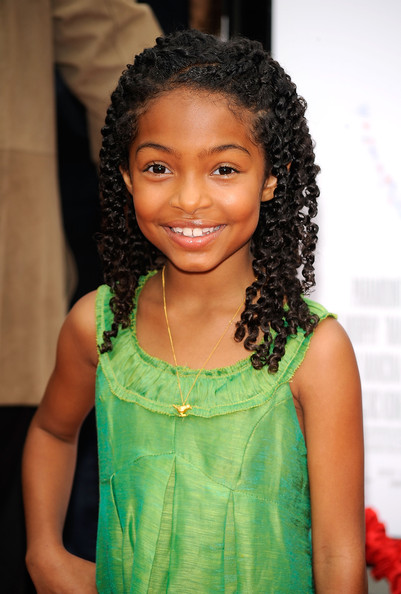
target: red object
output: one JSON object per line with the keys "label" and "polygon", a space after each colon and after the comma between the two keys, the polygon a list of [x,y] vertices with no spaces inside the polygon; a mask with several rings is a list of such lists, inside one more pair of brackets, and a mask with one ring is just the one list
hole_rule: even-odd
{"label": "red object", "polygon": [[384,524],[379,521],[376,512],[370,508],[365,508],[366,537],[366,564],[371,567],[371,572],[374,578],[378,580],[385,578],[389,581],[392,594],[401,594],[401,540],[387,537]]}

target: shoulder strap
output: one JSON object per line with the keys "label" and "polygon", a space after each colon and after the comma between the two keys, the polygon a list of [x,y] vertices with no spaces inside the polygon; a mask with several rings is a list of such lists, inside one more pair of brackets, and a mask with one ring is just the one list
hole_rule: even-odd
{"label": "shoulder strap", "polygon": [[[302,362],[309,347],[310,342],[314,334],[312,333],[306,336],[303,330],[299,327],[297,335],[289,337],[287,341],[285,354],[279,365],[279,369],[277,373],[278,381],[280,383],[288,382],[292,377]],[[320,304],[308,298],[303,297],[311,313],[319,315],[319,322],[320,322],[329,317],[337,318],[337,315],[329,312]]]}
{"label": "shoulder strap", "polygon": [[[110,301],[113,296],[113,294],[109,286],[104,284],[97,289],[96,302],[96,318],[97,340],[97,344],[103,343],[103,331],[110,329],[113,321],[113,313],[110,307]],[[134,301],[136,303],[140,292],[148,279],[152,276],[157,273],[157,270],[152,270],[145,275],[140,277],[136,288]],[[134,320],[135,314],[135,306],[131,316]]]}
{"label": "shoulder strap", "polygon": [[322,320],[328,317],[338,318],[337,317],[337,315],[330,312],[323,306],[317,302],[305,297],[303,297],[303,299],[306,303],[311,313],[316,314],[319,316],[320,320]]}
{"label": "shoulder strap", "polygon": [[111,327],[113,316],[110,306],[110,300],[112,297],[112,293],[109,286],[104,284],[98,287],[96,297],[96,328],[97,344],[103,343],[103,332]]}

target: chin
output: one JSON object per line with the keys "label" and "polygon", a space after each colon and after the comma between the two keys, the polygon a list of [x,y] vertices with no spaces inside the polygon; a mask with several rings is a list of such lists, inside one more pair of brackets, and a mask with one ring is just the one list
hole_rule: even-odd
{"label": "chin", "polygon": [[218,268],[221,262],[215,263],[211,263],[209,258],[202,261],[188,261],[176,260],[167,258],[166,262],[168,262],[177,269],[183,272],[188,273],[205,273],[210,272]]}

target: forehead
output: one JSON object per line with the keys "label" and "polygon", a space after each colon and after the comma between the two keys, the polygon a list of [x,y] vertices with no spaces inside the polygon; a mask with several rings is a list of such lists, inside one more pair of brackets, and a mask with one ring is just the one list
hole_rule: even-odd
{"label": "forehead", "polygon": [[253,137],[253,125],[254,115],[250,110],[235,103],[230,97],[223,94],[190,88],[178,88],[164,92],[150,101],[146,108],[138,118],[138,136],[150,135],[189,136],[201,139],[207,135],[210,139],[214,136],[234,136],[255,144]]}

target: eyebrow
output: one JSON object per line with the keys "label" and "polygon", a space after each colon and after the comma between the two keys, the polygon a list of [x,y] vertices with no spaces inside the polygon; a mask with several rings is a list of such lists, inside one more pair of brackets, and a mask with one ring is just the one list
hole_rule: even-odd
{"label": "eyebrow", "polygon": [[138,146],[136,150],[136,155],[140,151],[146,148],[151,148],[172,154],[178,154],[172,148],[156,143],[150,142],[146,142],[148,143],[143,143]]}
{"label": "eyebrow", "polygon": [[[244,147],[240,145],[236,144],[226,144],[209,148],[202,151],[199,155],[200,157],[216,154],[230,150],[239,150],[245,153],[250,156],[250,152]],[[179,156],[180,154],[172,148],[167,146],[156,143],[151,142],[147,142],[139,145],[136,150],[136,155],[140,151],[146,148],[151,148],[165,152],[174,155]]]}
{"label": "eyebrow", "polygon": [[220,145],[215,147],[211,147],[211,148],[201,152],[201,155],[210,155],[226,151],[227,150],[239,150],[243,152],[244,152],[250,156],[250,154],[248,150],[244,147],[240,145],[236,144],[226,144],[224,145]]}

